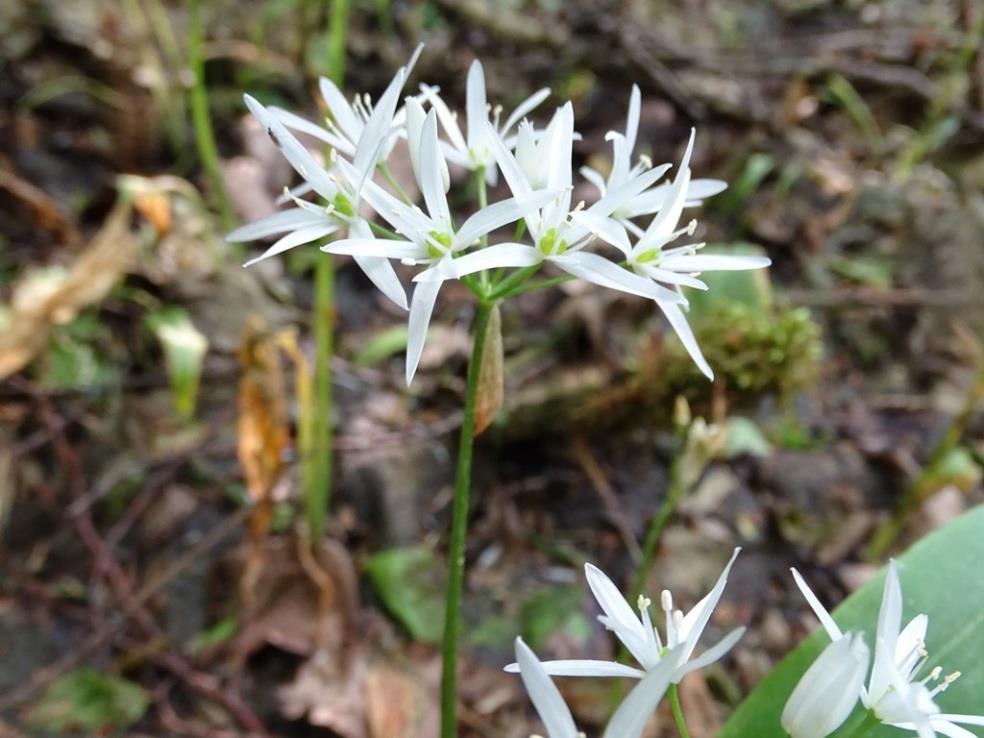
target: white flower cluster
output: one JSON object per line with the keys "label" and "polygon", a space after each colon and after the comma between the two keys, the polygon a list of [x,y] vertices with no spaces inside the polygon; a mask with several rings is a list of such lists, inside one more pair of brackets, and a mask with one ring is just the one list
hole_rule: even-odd
{"label": "white flower cluster", "polygon": [[527,691],[547,731],[548,738],[583,738],[576,728],[570,712],[550,676],[630,677],[640,680],[621,704],[606,728],[602,738],[639,738],[652,714],[668,689],[681,681],[686,674],[709,665],[724,656],[744,634],[744,628],[738,628],[696,658],[692,658],[698,642],[724,591],[730,570],[740,551],[737,547],[712,590],[687,613],[674,609],[672,596],[667,589],[662,592],[661,605],[666,617],[665,643],[652,623],[650,614],[651,600],[640,596],[638,602],[638,617],[616,586],[602,571],[588,563],[585,568],[588,585],[604,614],[598,618],[619,640],[633,656],[641,668],[636,668],[609,661],[573,660],[540,662],[521,639],[516,640],[516,662],[506,667],[507,672],[519,672]]}
{"label": "white flower cluster", "polygon": [[[632,163],[640,115],[640,93],[633,88],[625,131],[607,134],[613,148],[613,166],[607,178],[585,167],[580,174],[600,192],[592,205],[572,204],[574,117],[570,101],[558,108],[545,128],[539,129],[525,118],[550,92],[538,90],[500,124],[501,108],[487,105],[483,67],[474,61],[468,75],[465,132],[434,86],[421,85],[419,94],[400,98],[421,48],[397,73],[375,105],[366,95],[348,102],[336,85],[322,78],[321,91],[330,116],[323,127],[245,96],[249,108],[305,182],[287,195],[293,207],[232,231],[228,240],[247,241],[279,235],[279,239],[252,263],[328,236],[339,236],[321,248],[329,253],[350,255],[386,297],[410,312],[406,376],[408,383],[415,373],[438,292],[447,280],[463,280],[481,299],[494,300],[507,295],[547,262],[573,277],[655,301],[703,373],[713,376],[682,313],[687,304],[681,288],[707,289],[698,276],[703,271],[763,268],[770,263],[766,258],[701,254],[702,243],[675,244],[681,236],[693,236],[695,221],[680,225],[683,210],[724,189],[724,182],[692,179],[689,165],[694,139],[693,133],[671,182],[658,183],[672,165],[653,167],[644,158]],[[481,207],[459,224],[449,206],[450,165],[474,172],[481,185],[497,183],[500,171],[512,196]],[[377,172],[388,176],[387,160],[398,138],[405,138],[424,208],[410,201],[398,187],[386,188],[375,180]],[[392,262],[419,267],[410,304]],[[332,149],[325,164],[300,143],[292,131],[311,135]],[[511,237],[490,244],[490,235],[513,223],[519,223]],[[305,192],[313,192],[322,202],[300,199]]]}
{"label": "white flower cluster", "polygon": [[919,738],[935,738],[937,732],[953,738],[975,738],[974,734],[957,724],[984,726],[984,716],[944,714],[933,699],[961,675],[956,671],[940,680],[942,668],[935,666],[922,678],[915,678],[929,660],[925,641],[929,616],[920,613],[902,628],[903,598],[896,564],[893,560],[888,566],[875,637],[875,650],[867,685],[865,680],[871,660],[869,650],[860,634],[844,633],[795,569],[792,575],[832,642],[805,673],[790,696],[782,715],[782,726],[792,738],[825,738],[847,720],[859,700],[873,718],[878,722],[918,734]]}

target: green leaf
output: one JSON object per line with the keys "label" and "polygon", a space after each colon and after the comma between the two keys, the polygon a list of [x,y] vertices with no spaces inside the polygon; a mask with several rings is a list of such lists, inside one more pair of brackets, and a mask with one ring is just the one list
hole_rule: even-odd
{"label": "green leaf", "polygon": [[[963,675],[935,700],[944,712],[980,714],[984,689],[984,593],[980,568],[984,554],[984,506],[981,505],[915,544],[898,560],[904,600],[904,623],[921,612],[929,616],[927,643],[929,658],[921,676],[938,664],[945,674],[959,669]],[[785,702],[803,673],[829,642],[825,633],[819,631],[808,638],[772,670],[735,711],[717,738],[787,738],[779,723]],[[846,600],[834,613],[835,619],[844,630],[863,631],[869,648],[874,648],[874,633],[884,579],[883,572]],[[902,738],[905,734],[894,728],[878,727],[865,735],[875,738]],[[984,728],[966,727],[977,736],[984,736]]]}
{"label": "green leaf", "polygon": [[121,678],[101,673],[93,669],[81,669],[68,673],[52,683],[30,711],[30,721],[40,729],[58,732],[75,730],[103,733],[116,729],[125,729],[139,720],[145,712],[149,703],[146,693],[139,685]]}
{"label": "green leaf", "polygon": [[366,569],[372,583],[386,608],[408,631],[415,640],[423,643],[438,644],[443,636],[445,591],[444,568],[429,547],[421,545],[387,550],[376,553],[369,559]]}
{"label": "green leaf", "polygon": [[405,325],[399,325],[378,332],[360,349],[353,362],[359,367],[365,367],[379,362],[405,350],[407,346],[408,330]]}
{"label": "green leaf", "polygon": [[537,591],[523,603],[520,612],[520,622],[523,635],[533,649],[541,648],[554,633],[562,632],[582,641],[586,641],[591,633],[591,626],[583,611],[584,588],[576,586],[567,586],[547,587]]}
{"label": "green leaf", "polygon": [[[692,319],[699,319],[709,314],[717,306],[725,302],[738,303],[760,312],[767,312],[773,304],[773,293],[768,271],[764,269],[741,271],[723,271],[702,273],[700,277],[708,286],[707,291],[693,290],[687,291],[687,297],[690,303],[689,312]],[[745,242],[737,242],[729,244],[710,244],[699,252],[703,255],[765,256],[765,252],[760,246]]]}
{"label": "green leaf", "polygon": [[182,417],[189,418],[194,414],[204,357],[208,347],[208,340],[195,326],[186,312],[182,308],[170,307],[146,316],[147,324],[160,342],[163,351],[176,409]]}

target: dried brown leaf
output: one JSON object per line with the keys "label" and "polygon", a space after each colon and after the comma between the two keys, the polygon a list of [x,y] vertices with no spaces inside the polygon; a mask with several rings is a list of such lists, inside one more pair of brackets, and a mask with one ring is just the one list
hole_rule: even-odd
{"label": "dried brown leaf", "polygon": [[81,310],[103,299],[129,268],[138,245],[129,228],[130,207],[122,203],[115,207],[100,230],[72,265],[62,272],[35,273],[23,281],[15,290],[9,312],[0,330],[0,380],[23,368],[46,347],[54,326],[71,322]]}
{"label": "dried brown leaf", "polygon": [[478,380],[475,415],[475,435],[482,433],[493,421],[502,407],[504,399],[503,376],[503,347],[500,310],[497,304],[492,309],[489,320]]}

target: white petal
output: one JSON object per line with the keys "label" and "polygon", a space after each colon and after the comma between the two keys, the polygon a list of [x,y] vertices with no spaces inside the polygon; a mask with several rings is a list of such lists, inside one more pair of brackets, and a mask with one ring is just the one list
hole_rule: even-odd
{"label": "white petal", "polygon": [[686,286],[701,290],[708,290],[707,286],[703,281],[691,276],[671,271],[644,263],[640,264],[634,263],[633,268],[639,271],[649,278],[662,283]]}
{"label": "white petal", "polygon": [[537,208],[541,207],[556,197],[558,192],[548,190],[541,190],[520,198],[511,198],[494,203],[477,212],[467,219],[454,236],[452,249],[456,251],[468,246],[482,236],[508,224],[515,222]]}
{"label": "white petal", "polygon": [[430,215],[439,225],[442,232],[449,232],[452,227],[449,208],[443,185],[442,168],[443,157],[438,145],[437,132],[437,117],[433,108],[428,114],[421,133],[420,154],[420,176],[418,181]]}
{"label": "white petal", "polygon": [[299,198],[313,191],[312,186],[307,182],[303,182],[280,194],[275,201],[276,206],[280,206]]}
{"label": "white petal", "polygon": [[493,155],[513,195],[517,197],[523,197],[529,194],[532,190],[526,175],[520,166],[516,155],[509,151],[499,134],[495,132],[489,122],[488,139]]}
{"label": "white petal", "polygon": [[[436,229],[436,225],[418,208],[407,205],[370,180],[365,180],[362,189],[362,196],[373,208],[380,215],[398,231],[409,238],[422,240],[424,235]],[[359,175],[351,164],[339,157],[337,164],[338,169],[349,182],[357,182]]]}
{"label": "white petal", "polygon": [[345,96],[331,80],[322,76],[319,80],[319,88],[332,117],[343,134],[352,142],[353,150],[363,128],[363,123],[357,116]]}
{"label": "white petal", "polygon": [[[978,738],[978,736],[974,733],[946,720],[941,720],[934,716],[930,720],[931,728],[951,738]],[[915,730],[915,726],[904,726],[910,730]],[[904,727],[901,725],[896,724],[896,727]]]}
{"label": "white petal", "polygon": [[303,145],[274,117],[257,101],[249,95],[244,95],[244,100],[252,113],[266,129],[292,167],[313,187],[316,192],[328,201],[333,200],[338,191],[338,187],[330,178],[327,172]]}
{"label": "white petal", "polygon": [[373,107],[373,111],[360,136],[353,159],[353,165],[361,172],[367,172],[373,169],[385,145],[406,77],[406,70],[401,67]]}
{"label": "white petal", "polygon": [[559,691],[533,652],[521,639],[517,637],[515,645],[515,653],[524,686],[550,738],[576,738],[578,732],[572,716]]}
{"label": "white petal", "polygon": [[743,626],[732,631],[715,645],[684,665],[682,672],[675,676],[675,680],[679,680],[684,675],[693,671],[701,669],[717,661],[729,652],[744,634],[746,629]]}
{"label": "white petal", "polygon": [[405,291],[391,263],[387,258],[353,255],[353,259],[366,275],[383,294],[394,303],[405,310],[409,310]]}
{"label": "white petal", "polygon": [[598,189],[600,194],[604,195],[606,191],[606,185],[604,177],[598,172],[590,167],[584,166],[579,169],[579,173],[590,183]]}
{"label": "white petal", "polygon": [[325,222],[321,224],[299,229],[287,234],[277,241],[259,256],[249,260],[243,265],[247,267],[260,261],[284,252],[299,245],[306,244],[324,237],[336,231],[340,226],[336,223]]}
{"label": "white petal", "polygon": [[708,379],[713,380],[713,371],[704,357],[689,325],[679,306],[658,301],[658,305],[661,309],[683,345],[700,370]]}
{"label": "white petal", "polygon": [[371,238],[346,238],[329,243],[322,247],[323,251],[336,254],[399,259],[419,259],[426,258],[426,252],[417,244],[413,242]]}
{"label": "white petal", "polygon": [[[640,679],[646,675],[645,671],[614,662],[595,660],[555,660],[542,662],[542,666],[549,675],[556,676],[579,677],[623,677]],[[516,673],[520,670],[518,664],[514,663],[506,666],[504,670],[509,673]]]}
{"label": "white petal", "polygon": [[649,280],[632,273],[613,262],[599,255],[582,251],[549,258],[566,272],[598,285],[654,300],[661,304],[666,303],[674,304],[684,302],[681,296]]}
{"label": "white petal", "polygon": [[225,237],[228,242],[243,242],[261,239],[269,236],[288,231],[323,224],[331,219],[322,211],[320,215],[312,213],[300,208],[296,208],[278,212],[241,226],[233,230]]}
{"label": "white petal", "polygon": [[451,143],[459,151],[467,155],[468,146],[457,123],[456,118],[451,112],[439,94],[439,88],[421,84],[420,88],[424,96],[436,111],[441,124]]}
{"label": "white petal", "polygon": [[443,281],[439,279],[417,282],[411,301],[408,328],[408,339],[405,376],[407,384],[410,384],[419,363],[437,296]]}
{"label": "white petal", "polygon": [[665,240],[675,231],[686,199],[690,176],[689,162],[693,147],[696,130],[692,129],[689,141],[679,169],[663,206],[646,231],[646,242]]}
{"label": "white petal", "polygon": [[526,115],[541,104],[549,95],[551,91],[550,88],[541,88],[531,95],[518,105],[502,126],[500,132],[504,136]]}
{"label": "white petal", "polygon": [[580,211],[572,214],[572,220],[596,237],[616,247],[627,257],[631,251],[631,245],[624,227],[617,222],[606,216],[587,211]]}
{"label": "white petal", "polygon": [[902,613],[902,595],[895,560],[889,562],[884,585],[876,632],[876,643],[872,671],[869,683],[869,698],[876,703],[892,685],[893,675],[896,671],[895,654],[900,632]]}
{"label": "white petal", "polygon": [[484,72],[481,62],[477,59],[472,62],[467,76],[466,91],[467,137],[468,148],[476,153],[482,148],[486,146],[486,127],[488,120],[487,103]]}
{"label": "white petal", "polygon": [[599,606],[606,615],[602,622],[614,632],[640,664],[646,664],[659,656],[648,653],[642,623],[614,583],[599,569],[591,564],[585,564],[585,573],[589,587]]}
{"label": "white petal", "polygon": [[348,155],[352,155],[353,147],[349,142],[335,135],[323,128],[291,112],[275,106],[268,106],[267,111],[289,128],[307,134],[324,142]]}
{"label": "white petal", "polygon": [[903,672],[903,677],[907,679],[911,677],[912,670],[920,661],[919,652],[925,641],[928,624],[928,615],[920,614],[911,620],[901,632],[897,641],[894,657],[894,661],[899,669],[907,667]]}
{"label": "white petal", "polygon": [[619,209],[652,184],[660,179],[671,166],[667,164],[652,168],[607,191],[605,195],[589,208],[588,212],[597,213],[601,215],[608,215]]}
{"label": "white petal", "polygon": [[422,138],[423,125],[426,119],[426,114],[422,106],[416,97],[406,97],[405,102],[406,128],[407,143],[413,171],[418,183],[421,177],[420,168],[420,146]]}
{"label": "white petal", "polygon": [[641,112],[641,93],[638,85],[633,84],[631,93],[626,122],[625,137],[629,152],[631,153],[635,147]]}
{"label": "white petal", "polygon": [[632,168],[630,159],[631,153],[624,135],[611,131],[608,135],[612,142],[613,148],[613,166],[607,180],[607,187],[610,188],[619,186],[627,181]]}
{"label": "white petal", "polygon": [[684,649],[685,659],[689,659],[714,609],[717,605],[725,589],[729,572],[741,550],[737,546],[710,593],[706,596],[685,616],[679,629],[680,637],[685,640],[686,645]]}
{"label": "white petal", "polygon": [[495,268],[514,268],[534,266],[543,260],[542,254],[536,249],[524,244],[514,243],[503,243],[486,247],[459,257],[454,260],[455,271],[458,278],[477,272]]}
{"label": "white petal", "polygon": [[953,722],[971,725],[984,726],[984,716],[980,715],[950,714],[943,713],[931,717],[931,721],[935,723],[937,720]]}
{"label": "white petal", "polygon": [[768,257],[720,255],[702,253],[693,255],[683,255],[668,257],[662,260],[660,264],[662,268],[678,271],[689,272],[716,271],[732,271],[764,268],[771,265],[771,261]]}
{"label": "white petal", "polygon": [[649,672],[629,694],[616,711],[605,730],[602,738],[639,738],[646,724],[658,705],[670,684],[671,673],[670,662],[666,661],[659,664]]}
{"label": "white petal", "polygon": [[821,603],[803,578],[795,568],[791,568],[792,575],[796,584],[819,620],[822,626],[832,641],[840,639],[843,634],[841,630],[825,607]]}

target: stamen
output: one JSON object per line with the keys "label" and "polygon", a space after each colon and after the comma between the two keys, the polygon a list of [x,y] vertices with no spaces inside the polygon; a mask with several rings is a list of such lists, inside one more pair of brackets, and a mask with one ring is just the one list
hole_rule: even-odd
{"label": "stamen", "polygon": [[637,602],[637,606],[640,611],[648,610],[651,605],[651,600],[647,598],[643,595],[639,595]]}
{"label": "stamen", "polygon": [[652,169],[653,165],[652,159],[647,155],[643,154],[639,154],[639,159],[640,161],[646,169]]}
{"label": "stamen", "polygon": [[401,260],[401,264],[405,266],[416,266],[417,262],[414,258],[410,257],[402,257]]}
{"label": "stamen", "polygon": [[698,224],[696,219],[692,219],[688,224],[687,229],[687,234],[692,237],[697,228]]}
{"label": "stamen", "polygon": [[661,607],[664,611],[668,613],[672,612],[673,608],[673,604],[672,595],[669,590],[664,589],[661,594]]}

